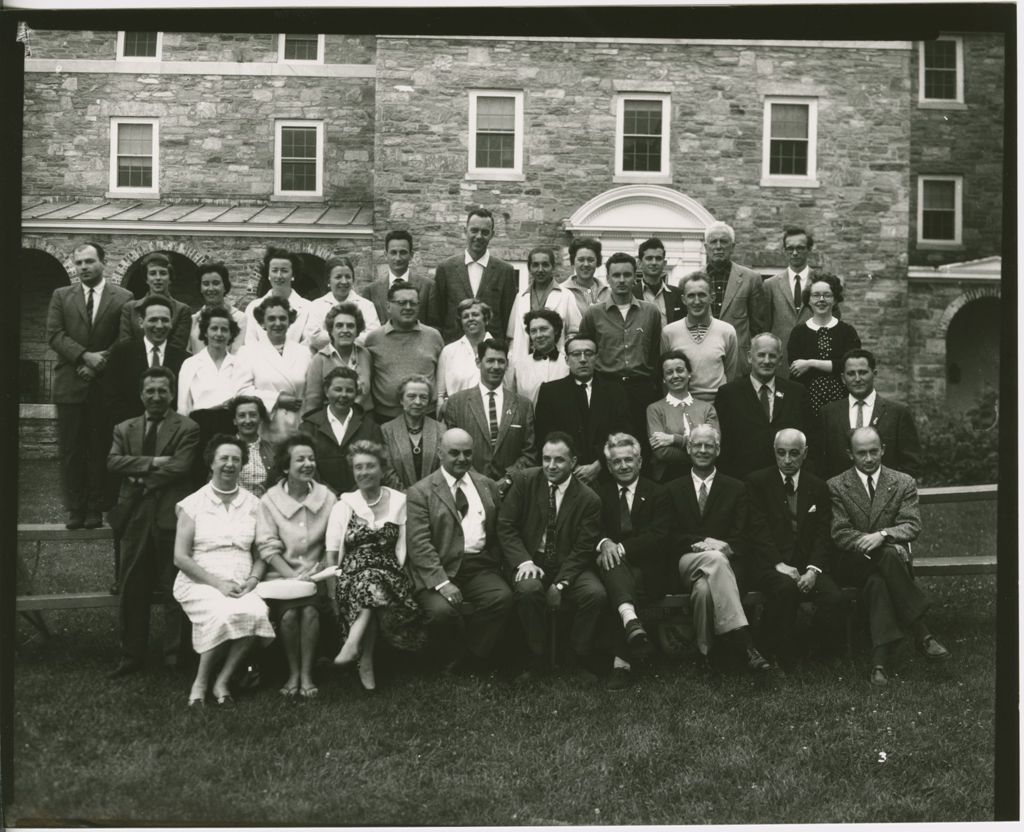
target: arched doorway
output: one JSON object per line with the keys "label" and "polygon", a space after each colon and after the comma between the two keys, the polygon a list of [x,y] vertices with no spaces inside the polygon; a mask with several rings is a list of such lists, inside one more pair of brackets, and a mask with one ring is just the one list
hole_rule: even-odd
{"label": "arched doorway", "polygon": [[54,290],[69,284],[70,280],[63,264],[52,255],[39,249],[23,248],[20,253],[20,319],[19,401],[30,403],[49,403],[51,399],[51,375],[56,356],[48,346],[46,328],[46,317],[50,299]]}
{"label": "arched doorway", "polygon": [[969,301],[958,310],[950,322],[946,334],[946,405],[951,411],[962,412],[971,408],[983,392],[999,389],[999,359],[1001,302],[998,297],[986,296]]}
{"label": "arched doorway", "polygon": [[[198,288],[197,277],[197,264],[189,258],[175,251],[164,251],[163,253],[169,258],[173,267],[173,274],[170,286],[170,293],[173,298],[186,304],[194,310],[199,309],[204,303]],[[144,297],[148,290],[145,273],[142,263],[146,254],[132,262],[125,273],[122,283],[138,299]]]}
{"label": "arched doorway", "polygon": [[[327,282],[325,272],[325,260],[316,254],[304,252],[296,252],[300,262],[299,273],[294,276],[293,288],[302,297],[308,300],[313,300],[324,295],[327,291]],[[256,291],[256,297],[261,297],[269,291],[270,285],[261,263],[259,269],[260,275]]]}

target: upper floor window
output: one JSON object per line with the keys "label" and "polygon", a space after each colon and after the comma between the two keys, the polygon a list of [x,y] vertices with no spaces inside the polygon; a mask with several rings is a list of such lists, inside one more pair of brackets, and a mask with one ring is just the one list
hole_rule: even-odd
{"label": "upper floor window", "polygon": [[159,123],[156,118],[112,118],[111,123],[110,175],[110,189],[111,193],[146,195],[156,195],[159,191],[159,157],[158,153]]}
{"label": "upper floor window", "polygon": [[620,95],[616,101],[616,122],[615,175],[631,179],[664,179],[670,175],[669,156],[670,95],[665,94],[642,93]]}
{"label": "upper floor window", "polygon": [[937,102],[945,104],[952,103],[964,103],[963,42],[961,37],[943,37],[935,40],[921,42],[919,46],[919,103]]}
{"label": "upper floor window", "polygon": [[323,196],[323,167],[324,147],[322,122],[280,120],[275,123],[275,195]]}
{"label": "upper floor window", "polygon": [[289,62],[324,63],[324,34],[279,34],[279,61]]}
{"label": "upper floor window", "polygon": [[117,60],[161,60],[162,32],[119,31],[117,35]]}
{"label": "upper floor window", "polygon": [[817,100],[812,98],[770,97],[765,100],[763,136],[763,167],[761,184],[773,186],[816,187]]}
{"label": "upper floor window", "polygon": [[958,175],[929,175],[919,177],[918,182],[917,224],[918,230],[917,238],[918,244],[925,245],[934,244],[959,246],[962,242],[962,201],[963,177]]}
{"label": "upper floor window", "polygon": [[521,175],[523,168],[523,92],[471,91],[469,101],[469,174],[487,178],[502,178]]}

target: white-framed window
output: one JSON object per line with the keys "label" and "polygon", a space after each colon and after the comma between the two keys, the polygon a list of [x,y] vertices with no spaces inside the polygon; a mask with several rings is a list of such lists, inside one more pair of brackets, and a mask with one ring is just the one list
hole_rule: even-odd
{"label": "white-framed window", "polygon": [[323,193],[324,127],[322,121],[290,120],[279,120],[275,122],[274,194],[280,196],[301,196],[320,197]]}
{"label": "white-framed window", "polygon": [[763,162],[761,186],[817,187],[816,165],[817,137],[817,99],[806,97],[776,97],[765,97],[763,135]]}
{"label": "white-framed window", "polygon": [[117,31],[117,43],[116,60],[142,61],[161,61],[162,39],[162,32],[144,31]]}
{"label": "white-framed window", "polygon": [[918,179],[917,208],[917,241],[920,246],[958,246],[962,244],[963,204],[963,177],[959,175],[920,175]]}
{"label": "white-framed window", "polygon": [[469,95],[469,146],[468,175],[487,179],[522,178],[523,169],[524,117],[524,97],[522,91],[470,90]]}
{"label": "white-framed window", "polygon": [[960,104],[964,103],[964,76],[963,41],[961,37],[944,36],[937,39],[919,42],[919,103]]}
{"label": "white-framed window", "polygon": [[110,119],[110,191],[115,194],[134,195],[157,195],[159,191],[159,121],[155,118],[120,117]]}
{"label": "white-framed window", "polygon": [[653,93],[624,93],[616,97],[615,168],[615,175],[633,181],[656,180],[663,181],[670,178],[669,135],[671,118],[670,98],[669,94]]}
{"label": "white-framed window", "polygon": [[315,63],[324,63],[324,34],[289,34],[283,33],[279,35],[278,50],[278,58],[280,62]]}

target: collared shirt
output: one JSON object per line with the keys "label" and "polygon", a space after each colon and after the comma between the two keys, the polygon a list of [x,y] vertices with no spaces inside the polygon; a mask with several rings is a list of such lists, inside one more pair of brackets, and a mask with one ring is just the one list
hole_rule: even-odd
{"label": "collared shirt", "polygon": [[105,286],[105,278],[101,278],[93,288],[88,286],[83,282],[80,284],[83,292],[83,297],[87,308],[90,289],[93,291],[93,308],[92,317],[89,323],[94,323]]}
{"label": "collared shirt", "polygon": [[711,473],[704,479],[701,479],[691,468],[691,477],[695,491],[695,495],[699,496],[700,488],[702,483],[706,484],[707,491],[709,495],[713,484],[713,481],[717,473],[717,469],[713,469]]}
{"label": "collared shirt", "polygon": [[587,399],[588,405],[591,403],[592,398],[593,378],[585,382],[578,381],[577,379],[575,383],[579,386],[584,388]]}
{"label": "collared shirt", "polygon": [[[297,343],[305,343],[305,331],[308,321],[307,313],[311,302],[302,297],[293,289],[287,298],[290,308],[296,312],[296,320],[288,327],[286,338]],[[273,291],[268,291],[265,295],[250,302],[245,311],[246,321],[244,340],[245,345],[261,342],[269,342],[269,338],[261,325],[256,321],[254,311],[261,302],[272,295]]]}
{"label": "collared shirt", "polygon": [[665,400],[668,405],[673,407],[692,406],[694,402],[693,396],[688,392],[684,399],[679,399],[670,392],[666,396]]}
{"label": "collared shirt", "polygon": [[800,473],[799,469],[795,474],[791,475],[787,475],[780,470],[779,475],[781,479],[784,487],[787,476],[789,476],[793,484],[794,492],[798,489],[799,485],[799,479],[801,471]]}
{"label": "collared shirt", "polygon": [[668,323],[664,291],[665,285],[663,281],[658,284],[656,291],[653,291],[647,282],[641,278],[643,299],[654,304],[658,309],[660,313],[663,327]]}
{"label": "collared shirt", "polygon": [[481,382],[478,386],[482,399],[484,413],[486,418],[489,418],[489,394],[493,392],[495,394],[494,398],[495,404],[497,421],[500,424],[503,405],[503,385],[492,391]]}
{"label": "collared shirt", "polygon": [[[572,474],[561,483],[555,486],[555,497],[556,517],[560,510],[564,497],[572,476]],[[538,553],[543,554],[546,544],[546,525],[538,546]],[[548,493],[550,493],[551,483],[546,480],[545,485]]]}
{"label": "collared shirt", "polygon": [[303,341],[320,348],[325,338],[330,343],[330,334],[324,330],[326,316],[338,303],[350,303],[357,307],[363,316],[364,328],[354,342],[363,346],[368,333],[378,328],[381,324],[374,303],[359,295],[353,288],[345,301],[337,301],[331,291],[310,302],[306,311],[306,323],[303,336]]}
{"label": "collared shirt", "polygon": [[638,483],[638,479],[635,479],[633,482],[625,486],[617,481],[615,483],[618,494],[621,495],[623,487],[626,489],[626,499],[629,510],[631,511],[634,503],[636,491]]}
{"label": "collared shirt", "polygon": [[203,348],[200,352],[186,359],[180,370],[178,379],[177,410],[183,415],[187,415],[196,410],[203,410],[220,407],[243,391],[247,385],[249,377],[248,367],[238,356],[231,353],[226,354],[218,368],[207,349]]}
{"label": "collared shirt", "polygon": [[384,421],[390,420],[402,412],[398,391],[401,382],[410,375],[422,374],[433,379],[436,375],[438,358],[444,346],[440,333],[431,327],[417,322],[410,330],[399,330],[389,321],[368,335],[365,347],[371,358],[371,386],[374,411]]}
{"label": "collared shirt", "polygon": [[480,553],[486,546],[485,512],[482,500],[473,482],[472,477],[467,474],[458,480],[442,467],[441,471],[454,500],[457,486],[461,488],[467,500],[468,508],[466,515],[461,519],[461,523],[464,539],[464,553]]}
{"label": "collared shirt", "polygon": [[390,288],[393,283],[398,280],[402,280],[406,282],[410,282],[410,274],[408,269],[404,274],[400,276],[392,273],[389,268],[388,279],[388,288]]}
{"label": "collared shirt", "polygon": [[483,273],[489,262],[490,251],[486,251],[478,260],[474,260],[467,250],[465,253],[465,263],[469,277],[470,284],[473,296],[477,296],[482,278]]}
{"label": "collared shirt", "polygon": [[299,499],[292,497],[287,490],[287,480],[281,480],[264,494],[259,503],[256,526],[256,544],[260,557],[268,563],[268,575],[276,574],[270,560],[280,555],[291,568],[299,570],[309,569],[323,561],[325,553],[325,539],[329,519],[336,502],[333,492],[326,486],[317,482],[310,482],[308,491]]}
{"label": "collared shirt", "polygon": [[353,412],[350,408],[348,413],[344,420],[340,420],[333,412],[332,408],[329,405],[326,409],[328,421],[339,447],[342,443],[346,431],[350,424]]}
{"label": "collared shirt", "polygon": [[760,395],[762,386],[767,386],[769,390],[769,395],[768,399],[769,407],[769,412],[768,417],[770,422],[774,412],[775,384],[774,376],[770,381],[765,383],[751,374],[749,377],[755,393],[760,403]]}
{"label": "collared shirt", "polygon": [[[875,403],[877,396],[877,391],[873,390],[864,399],[862,426],[869,426],[872,420]],[[861,401],[849,394],[848,399],[849,423],[851,430],[856,426],[858,411],[857,402]]]}
{"label": "collared shirt", "polygon": [[[230,342],[229,349],[230,353],[237,353],[244,344],[246,327],[248,322],[244,313],[224,303],[223,305],[228,311],[239,328],[239,334]],[[202,308],[191,316],[191,326],[188,349],[194,355],[198,354],[207,346],[200,338],[199,325]]]}
{"label": "collared shirt", "polygon": [[[791,268],[787,267],[787,275],[790,297],[794,297],[796,276],[799,274],[801,285],[801,292],[807,288],[810,275],[810,266],[805,266],[803,270],[798,273],[794,272]],[[803,302],[801,296],[800,300],[795,298],[797,307],[801,306]]]}
{"label": "collared shirt", "polygon": [[597,349],[595,368],[600,372],[625,378],[653,376],[658,356],[662,330],[660,313],[653,304],[632,297],[625,320],[614,301],[610,296],[608,301],[589,307],[585,313],[580,328],[580,336],[596,341]]}
{"label": "collared shirt", "polygon": [[590,286],[585,287],[578,282],[578,276],[574,273],[561,285],[573,295],[581,316],[592,305],[607,301],[610,290],[608,285],[595,276],[592,280]]}
{"label": "collared shirt", "polygon": [[808,319],[805,323],[812,331],[816,331],[822,328],[830,329],[837,325],[839,321],[833,316],[826,324],[822,325],[818,324],[811,319]]}
{"label": "collared shirt", "polygon": [[154,347],[158,351],[160,367],[165,365],[165,360],[167,341],[159,345],[155,345],[144,336],[143,341],[145,348],[147,365],[152,366],[153,353]]}
{"label": "collared shirt", "polygon": [[868,487],[868,480],[871,479],[874,489],[877,490],[880,472],[880,468],[870,475],[863,473],[860,469],[855,467],[854,469],[861,482],[866,494],[870,494]]}

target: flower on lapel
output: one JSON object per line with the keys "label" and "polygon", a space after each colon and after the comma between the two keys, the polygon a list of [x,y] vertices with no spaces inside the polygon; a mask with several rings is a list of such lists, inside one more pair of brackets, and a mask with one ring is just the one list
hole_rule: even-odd
{"label": "flower on lapel", "polygon": [[873,417],[870,423],[870,426],[877,426],[878,422],[878,417],[877,415],[873,415]]}
{"label": "flower on lapel", "polygon": [[783,399],[784,398],[784,394],[780,391],[776,391],[775,394],[775,398],[779,399]]}
{"label": "flower on lapel", "polygon": [[513,412],[512,408],[510,408],[506,410],[506,415],[510,417],[513,416]]}

